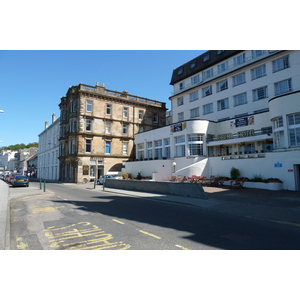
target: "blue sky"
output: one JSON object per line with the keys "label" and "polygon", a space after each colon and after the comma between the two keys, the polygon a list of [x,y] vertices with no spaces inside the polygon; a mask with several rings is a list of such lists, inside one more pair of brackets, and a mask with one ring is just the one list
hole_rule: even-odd
{"label": "blue sky", "polygon": [[69,87],[81,83],[92,85],[104,83],[107,89],[119,91],[127,90],[131,94],[149,98],[167,103],[167,107],[170,108],[170,99],[172,87],[169,83],[174,69],[204,52],[200,50],[92,50],[1,50],[0,55],[0,110],[5,110],[0,115],[0,142],[0,147],[21,143],[27,144],[33,142],[38,142],[38,134],[44,130],[44,124],[47,119],[51,124],[51,116],[53,112],[59,117],[59,109],[60,97],[65,95]]}
{"label": "blue sky", "polygon": [[[38,142],[38,134],[42,132],[47,119],[50,123],[52,113],[59,115],[59,107],[60,97],[65,95],[69,87],[81,83],[92,85],[104,83],[107,89],[121,91],[126,90],[131,94],[166,102],[169,109],[172,88],[169,84],[173,69],[203,53],[203,49],[295,49],[289,43],[295,40],[293,30],[286,30],[281,22],[274,22],[273,14],[281,13],[281,7],[272,7],[273,13],[269,14],[269,3],[259,2],[260,11],[266,9],[265,24],[271,24],[272,32],[268,26],[262,27],[260,23],[253,24],[253,15],[257,15],[257,4],[247,8],[247,13],[234,14],[234,18],[223,18],[232,14],[232,7],[239,7],[240,3],[236,0],[218,1],[213,5],[193,0],[189,0],[182,5],[176,1],[154,1],[142,6],[137,0],[104,2],[89,0],[83,4],[78,1],[63,1],[39,2],[35,0],[10,2],[6,1],[1,6],[3,13],[0,19],[1,32],[0,59],[0,109],[5,111],[0,117],[0,147],[20,143]],[[297,28],[297,10],[290,12],[289,19],[296,23],[289,28]],[[278,45],[278,36],[285,36],[284,44]],[[207,12],[213,10],[213,16]]]}

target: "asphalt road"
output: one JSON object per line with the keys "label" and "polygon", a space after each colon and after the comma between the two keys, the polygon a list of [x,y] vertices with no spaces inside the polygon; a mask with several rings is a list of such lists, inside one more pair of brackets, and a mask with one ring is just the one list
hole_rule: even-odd
{"label": "asphalt road", "polygon": [[[238,216],[180,204],[167,203],[159,200],[152,200],[145,198],[134,197],[103,191],[101,187],[97,186],[96,190],[75,188],[74,185],[60,184],[46,184],[50,192],[11,199],[11,249],[36,250],[47,249],[58,250],[62,249],[109,250],[201,250],[227,249],[231,250],[300,249],[300,227],[249,218],[245,216]],[[13,192],[22,194],[22,188],[13,189]]]}

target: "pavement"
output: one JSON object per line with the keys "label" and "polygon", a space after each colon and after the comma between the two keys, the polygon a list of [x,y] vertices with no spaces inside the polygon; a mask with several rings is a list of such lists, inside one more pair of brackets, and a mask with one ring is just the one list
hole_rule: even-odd
{"label": "pavement", "polygon": [[[72,186],[81,189],[87,189],[96,193],[100,191],[121,194],[129,196],[140,197],[145,199],[170,202],[179,205],[187,205],[216,212],[241,216],[254,219],[262,220],[300,227],[300,192],[292,191],[272,191],[268,190],[244,188],[239,190],[233,190],[228,187],[219,188],[211,187],[203,187],[209,199],[203,199],[170,195],[107,188],[97,185],[94,190],[94,183],[90,182],[86,184],[64,183],[60,184]],[[44,193],[43,187],[40,189],[39,183],[31,184],[29,188],[14,188],[13,190],[4,182],[0,180],[0,250],[9,250],[9,234],[10,230],[9,201],[15,198],[32,196]]]}

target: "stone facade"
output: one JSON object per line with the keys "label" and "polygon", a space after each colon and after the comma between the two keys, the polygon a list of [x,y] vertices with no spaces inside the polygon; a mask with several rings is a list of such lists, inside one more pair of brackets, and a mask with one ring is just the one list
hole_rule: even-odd
{"label": "stone facade", "polygon": [[134,138],[136,133],[146,131],[164,126],[166,122],[166,110],[165,103],[137,96],[134,96],[125,91],[121,92],[112,91],[107,89],[102,85],[91,86],[83,84],[70,87],[65,97],[62,97],[59,106],[61,111],[60,124],[60,147],[59,151],[60,167],[60,179],[64,181],[73,182],[81,182],[84,180],[96,179],[105,174],[110,173],[118,173],[122,172],[122,162],[136,159],[135,158]]}

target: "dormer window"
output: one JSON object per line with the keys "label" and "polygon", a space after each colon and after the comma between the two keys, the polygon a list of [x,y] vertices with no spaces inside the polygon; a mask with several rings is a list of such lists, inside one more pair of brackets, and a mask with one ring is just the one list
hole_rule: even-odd
{"label": "dormer window", "polygon": [[190,68],[192,69],[196,67],[196,61],[195,61],[191,63]]}
{"label": "dormer window", "polygon": [[208,61],[210,58],[210,54],[208,54],[203,57],[203,62]]}
{"label": "dormer window", "polygon": [[177,75],[181,75],[183,72],[183,68],[181,68],[177,71]]}

